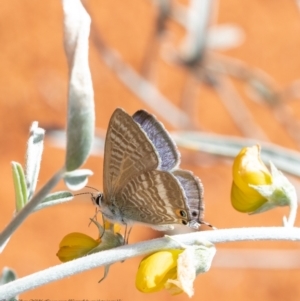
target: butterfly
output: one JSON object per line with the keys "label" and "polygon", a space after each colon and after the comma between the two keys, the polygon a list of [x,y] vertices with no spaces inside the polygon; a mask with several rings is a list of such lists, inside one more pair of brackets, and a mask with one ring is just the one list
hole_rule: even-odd
{"label": "butterfly", "polygon": [[182,224],[197,229],[202,222],[204,206],[203,201],[203,186],[199,178],[189,171],[180,169],[180,154],[174,142],[162,124],[152,115],[143,110],[139,110],[132,117],[123,110],[117,107],[110,119],[105,142],[103,179],[103,193],[98,193],[92,196],[94,203],[98,205],[104,217],[112,222],[126,225],[140,224],[151,227],[157,230],[172,230],[176,224]]}

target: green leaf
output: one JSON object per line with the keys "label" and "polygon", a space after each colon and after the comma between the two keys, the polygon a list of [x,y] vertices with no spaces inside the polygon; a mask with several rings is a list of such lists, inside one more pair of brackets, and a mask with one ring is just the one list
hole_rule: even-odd
{"label": "green leaf", "polygon": [[14,281],[17,277],[15,271],[7,267],[4,267],[2,271],[2,273],[0,277],[0,285],[3,285],[9,282]]}
{"label": "green leaf", "polygon": [[15,190],[16,206],[16,212],[18,212],[26,205],[27,201],[27,187],[24,172],[22,167],[21,164],[20,164],[16,162],[12,162],[12,167],[14,186]]}
{"label": "green leaf", "polygon": [[[15,280],[17,277],[16,273],[11,269],[7,267],[4,267],[2,271],[2,273],[0,277],[0,285],[3,285]],[[9,299],[6,300],[8,301],[14,301],[18,299],[18,296],[16,296]]]}
{"label": "green leaf", "polygon": [[[93,139],[94,134],[93,130],[94,122],[93,111],[88,109],[84,110],[82,107],[82,110],[74,108],[70,103],[69,115],[73,117],[68,119],[67,134],[67,143],[66,164],[66,168],[68,171],[72,171],[80,167],[85,161],[89,155]],[[76,114],[74,112],[77,110]]]}
{"label": "green leaf", "polygon": [[38,178],[43,149],[43,142],[45,133],[44,129],[38,127],[38,122],[33,122],[30,131],[30,135],[28,140],[26,158],[25,171],[28,193],[28,199],[30,199],[34,193],[36,186]]}
{"label": "green leaf", "polygon": [[71,201],[74,197],[74,195],[68,191],[60,191],[48,195],[34,210],[35,211],[37,211],[41,209],[56,205]]}
{"label": "green leaf", "polygon": [[85,187],[88,181],[88,177],[94,174],[93,173],[91,170],[85,169],[79,169],[81,170],[77,170],[70,172],[65,173],[64,179],[65,183],[70,190],[79,190]]}
{"label": "green leaf", "polygon": [[68,103],[67,138],[66,167],[66,171],[72,171],[80,167],[86,160],[90,152],[93,143],[95,118],[94,109],[94,95],[88,61],[88,42],[90,27],[90,18],[80,2],[74,2],[63,1],[65,34],[64,38],[65,50],[68,60],[70,72]]}

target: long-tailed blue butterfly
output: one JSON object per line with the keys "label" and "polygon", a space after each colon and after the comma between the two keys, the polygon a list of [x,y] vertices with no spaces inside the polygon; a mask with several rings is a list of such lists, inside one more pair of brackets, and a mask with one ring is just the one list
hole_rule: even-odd
{"label": "long-tailed blue butterfly", "polygon": [[203,199],[203,187],[201,181],[189,171],[178,168],[180,161],[180,154],[175,144],[163,125],[152,115],[143,110],[139,110],[132,117],[123,110],[119,108],[114,111],[109,123],[105,142],[103,184],[103,192],[93,196],[93,200],[99,207],[105,218],[113,222],[128,225],[139,223],[160,230],[173,229],[174,224],[182,224],[197,229],[202,222],[204,208]]}

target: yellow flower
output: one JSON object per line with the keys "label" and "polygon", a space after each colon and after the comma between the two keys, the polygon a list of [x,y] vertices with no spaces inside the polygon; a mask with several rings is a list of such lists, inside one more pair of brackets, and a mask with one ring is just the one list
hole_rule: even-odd
{"label": "yellow flower", "polygon": [[60,260],[60,261],[65,262],[87,255],[88,253],[100,244],[101,240],[99,239],[96,240],[85,234],[76,232],[74,232],[66,235],[62,240],[59,245],[59,250],[56,255],[57,255]]}
{"label": "yellow flower", "polygon": [[260,145],[255,145],[257,146],[243,148],[234,161],[233,168],[233,181],[231,191],[231,201],[234,208],[241,212],[247,212],[252,214],[266,211],[279,206],[290,206],[290,213],[288,218],[284,217],[282,223],[286,226],[293,226],[294,224],[297,212],[297,196],[295,188],[283,174],[270,162],[271,173],[267,168],[262,161],[260,157]]}
{"label": "yellow flower", "polygon": [[136,277],[136,288],[143,293],[150,293],[157,292],[165,288],[172,294],[175,295],[184,292],[190,297],[194,294],[193,283],[197,274],[206,272],[210,267],[213,258],[215,254],[215,249],[214,245],[206,241],[201,241],[200,245],[188,246],[183,246],[185,249],[173,249],[156,252],[144,258],[140,263]]}
{"label": "yellow flower", "polygon": [[272,176],[268,169],[262,161],[260,157],[260,145],[256,145],[252,147],[247,147],[243,148],[237,156],[234,161],[233,168],[233,181],[231,191],[231,200],[233,207],[237,210],[241,212],[253,212],[262,206],[269,200],[260,194],[257,190],[250,186],[253,185],[272,185]]}
{"label": "yellow flower", "polygon": [[57,254],[58,258],[63,262],[69,261],[86,255],[109,249],[123,245],[124,241],[123,236],[119,233],[120,229],[120,225],[111,223],[107,221],[104,222],[104,227],[102,227],[96,220],[90,219],[97,226],[99,233],[99,238],[95,240],[86,234],[74,232],[69,234],[64,237],[59,245],[59,250]]}
{"label": "yellow flower", "polygon": [[163,251],[157,252],[146,257],[141,261],[136,278],[136,286],[139,291],[146,293],[156,292],[164,289],[166,283],[168,279],[176,279],[177,273],[177,263],[178,255],[184,251],[182,250],[167,250]]}

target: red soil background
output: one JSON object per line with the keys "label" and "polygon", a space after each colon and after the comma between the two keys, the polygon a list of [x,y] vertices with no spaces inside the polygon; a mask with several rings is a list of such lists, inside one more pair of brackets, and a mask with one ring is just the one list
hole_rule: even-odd
{"label": "red soil background", "polygon": [[[63,15],[60,1],[18,0],[2,0],[0,4],[0,109],[0,143],[1,177],[0,200],[1,215],[0,224],[2,229],[10,220],[14,210],[14,193],[10,161],[16,161],[23,163],[29,126],[36,119],[43,128],[65,128],[68,72],[63,46]],[[299,77],[300,69],[300,15],[295,1],[276,0],[250,1],[225,0],[220,2],[217,23],[237,23],[245,33],[245,40],[242,45],[222,54],[240,59],[251,66],[260,68],[269,74],[283,87]],[[96,236],[96,230],[88,226],[88,218],[94,214],[94,207],[86,196],[71,203],[33,213],[15,233],[0,258],[0,267],[8,266],[14,269],[20,278],[59,263],[56,254],[61,238],[68,233],[77,231]],[[223,268],[220,264],[215,264],[208,273],[198,277],[195,284],[195,300],[224,300],[297,300],[300,296],[300,269]],[[150,0],[122,0],[91,0],[86,2],[93,15],[95,23],[109,46],[116,49],[125,61],[139,71],[148,40],[152,31],[156,12]],[[103,274],[103,268],[94,269],[25,293],[20,296],[23,300],[36,299],[67,300],[151,300],[155,298],[162,300],[189,300],[185,295],[171,297],[167,291],[146,296],[135,289],[135,275],[141,257],[112,265],[108,278],[101,284],[97,283]],[[262,215],[249,216],[236,212],[230,205],[231,161],[210,156],[182,151],[182,167],[191,170],[201,178],[205,186],[206,220],[220,228],[281,225],[282,215],[288,213],[287,209],[277,209]],[[110,116],[116,107],[122,107],[131,114],[141,108],[149,109],[121,84],[112,71],[104,63],[92,44],[90,54],[90,64],[95,92],[96,116],[96,127],[106,129]],[[195,119],[205,131],[229,135],[242,136],[220,101],[214,90],[204,85],[197,89]],[[245,104],[252,113],[256,122],[263,128],[270,142],[297,150],[297,145],[266,104],[252,102],[243,92]],[[187,73],[181,68],[157,59],[158,89],[175,103],[179,103]],[[38,185],[40,187],[64,162],[65,150],[57,149],[46,138],[45,147]],[[299,243],[274,242],[230,243],[217,246],[220,251],[216,256],[216,262],[222,262],[222,249],[299,249]],[[92,169],[94,173],[88,184],[102,189],[102,157],[91,156],[84,167]],[[163,234],[141,227],[134,227],[131,237],[131,243],[157,237]],[[170,21],[169,27],[179,41],[184,30]],[[299,102],[295,101],[288,104],[295,116],[299,116]],[[66,189],[62,182],[56,190]],[[242,85],[236,87],[242,91]],[[166,123],[167,129],[173,129]]]}

